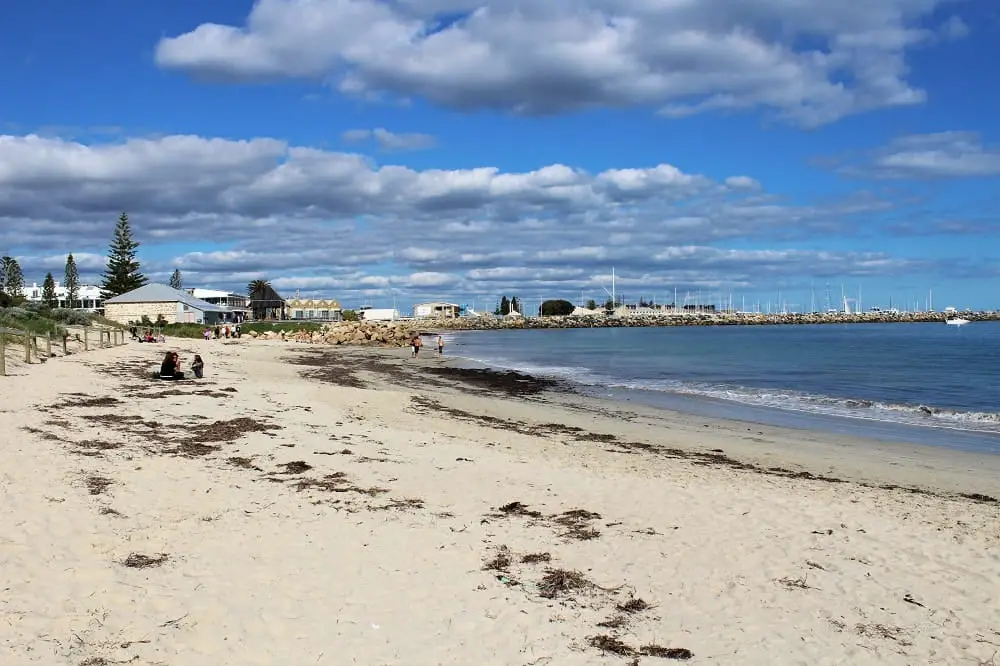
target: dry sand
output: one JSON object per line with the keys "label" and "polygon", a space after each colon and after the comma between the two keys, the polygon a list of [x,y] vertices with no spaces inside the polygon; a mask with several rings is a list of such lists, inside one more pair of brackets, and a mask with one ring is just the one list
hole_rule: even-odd
{"label": "dry sand", "polygon": [[673,657],[694,664],[990,664],[1000,649],[1000,505],[984,496],[1000,497],[1000,458],[878,443],[619,406],[551,391],[542,381],[449,368],[437,357],[410,360],[402,350],[354,350],[273,343],[179,341],[171,347],[206,357],[208,378],[175,384],[149,379],[166,346],[134,344],[51,360],[0,379],[0,440],[3,452],[0,552],[0,664],[310,665],[315,664],[668,664]]}

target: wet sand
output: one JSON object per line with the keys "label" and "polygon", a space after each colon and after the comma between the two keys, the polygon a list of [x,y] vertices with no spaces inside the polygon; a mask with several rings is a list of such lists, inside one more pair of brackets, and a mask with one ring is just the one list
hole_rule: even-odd
{"label": "wet sand", "polygon": [[736,664],[979,664],[1000,650],[1000,550],[1000,461],[993,457],[702,418],[582,397],[555,383],[521,375],[455,367],[435,355],[409,360],[407,351],[264,343],[177,341],[183,358],[199,352],[207,361],[207,379],[173,384],[149,379],[165,347],[135,344],[52,361],[0,380],[0,437],[4,452],[0,585],[6,590],[0,636],[14,664],[602,664],[709,663]]}

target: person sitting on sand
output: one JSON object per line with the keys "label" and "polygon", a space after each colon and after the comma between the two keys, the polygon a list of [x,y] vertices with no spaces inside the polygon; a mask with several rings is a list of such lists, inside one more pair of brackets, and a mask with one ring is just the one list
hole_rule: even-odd
{"label": "person sitting on sand", "polygon": [[411,343],[411,358],[416,358],[422,345],[422,341],[420,337],[419,332],[412,337]]}
{"label": "person sitting on sand", "polygon": [[184,374],[179,367],[179,357],[177,353],[173,352],[167,352],[161,365],[159,378],[165,380],[175,380],[184,378]]}
{"label": "person sitting on sand", "polygon": [[202,359],[200,355],[195,355],[192,365],[192,370],[196,378],[203,378],[204,361]]}

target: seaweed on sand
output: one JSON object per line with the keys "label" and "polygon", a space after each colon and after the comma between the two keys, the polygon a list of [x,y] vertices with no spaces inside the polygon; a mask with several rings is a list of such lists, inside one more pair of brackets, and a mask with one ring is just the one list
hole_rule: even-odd
{"label": "seaweed on sand", "polygon": [[546,570],[544,575],[538,585],[539,592],[541,597],[552,599],[569,592],[585,589],[594,585],[580,572],[576,571],[550,568]]}
{"label": "seaweed on sand", "polygon": [[505,544],[497,547],[495,555],[484,563],[483,569],[504,572],[509,568],[512,563],[512,557],[509,549]]}
{"label": "seaweed on sand", "polygon": [[110,486],[115,482],[107,477],[96,475],[90,475],[85,478],[84,483],[91,495],[100,495]]}
{"label": "seaweed on sand", "polygon": [[151,556],[138,553],[130,553],[128,557],[121,562],[123,566],[131,568],[148,568],[161,566],[169,559],[169,555],[165,553],[161,553],[157,555]]}

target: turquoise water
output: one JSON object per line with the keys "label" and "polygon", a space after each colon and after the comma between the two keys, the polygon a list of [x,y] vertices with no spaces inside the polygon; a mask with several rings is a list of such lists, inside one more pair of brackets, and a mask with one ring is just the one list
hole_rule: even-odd
{"label": "turquoise water", "polygon": [[1000,323],[977,322],[959,328],[940,323],[789,326],[617,328],[465,332],[453,336],[448,352],[490,366],[564,378],[598,394],[754,421],[855,432],[869,435],[1000,452]]}

